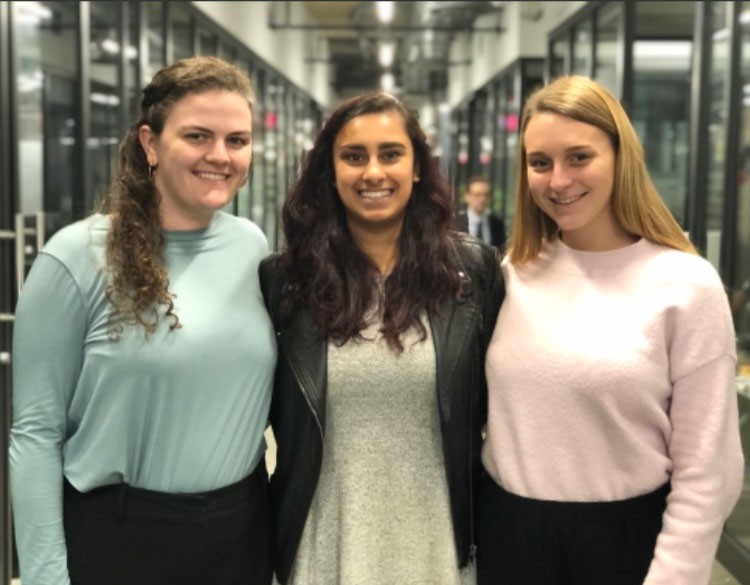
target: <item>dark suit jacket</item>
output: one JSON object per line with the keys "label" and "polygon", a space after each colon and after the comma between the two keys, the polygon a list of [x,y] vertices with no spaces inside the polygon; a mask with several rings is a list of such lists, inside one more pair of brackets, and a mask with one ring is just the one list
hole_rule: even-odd
{"label": "dark suit jacket", "polygon": [[[501,250],[505,247],[506,237],[504,223],[501,217],[491,212],[488,218],[489,219],[491,244]],[[469,234],[468,219],[468,214],[464,211],[455,216],[454,221],[454,227],[458,230]]]}

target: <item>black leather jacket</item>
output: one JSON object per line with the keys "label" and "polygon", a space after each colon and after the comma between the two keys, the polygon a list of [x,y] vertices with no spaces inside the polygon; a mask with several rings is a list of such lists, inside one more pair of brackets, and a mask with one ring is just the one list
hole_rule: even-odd
{"label": "black leather jacket", "polygon": [[[496,250],[470,239],[459,237],[456,252],[468,298],[450,302],[437,314],[429,314],[429,321],[436,354],[436,387],[458,564],[463,567],[474,559],[474,492],[480,468],[481,431],[486,418],[486,385],[484,373],[484,356],[504,294],[504,289]],[[271,411],[271,421],[277,444],[277,464],[270,481],[270,494],[274,522],[273,561],[278,581],[284,585],[288,580],[317,484],[321,467],[323,438],[326,426],[327,339],[318,332],[308,311],[301,308],[280,324],[279,303],[286,290],[284,275],[279,272],[278,255],[264,259],[260,267],[261,287],[277,333],[279,353]]]}

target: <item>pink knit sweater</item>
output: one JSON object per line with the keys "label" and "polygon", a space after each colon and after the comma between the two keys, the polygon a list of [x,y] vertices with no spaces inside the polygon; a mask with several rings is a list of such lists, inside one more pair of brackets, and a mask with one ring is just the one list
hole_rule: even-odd
{"label": "pink knit sweater", "polygon": [[744,467],[739,435],[735,373],[735,340],[729,307],[720,279],[711,265],[700,257],[659,246],[645,239],[609,252],[584,252],[571,249],[557,239],[546,244],[538,260],[520,267],[503,261],[507,293],[487,355],[486,370],[489,387],[488,433],[481,457],[489,474],[508,491],[531,498],[566,501],[610,501],[645,494],[670,481],[672,487],[653,559],[645,585],[706,585],[723,524],[740,495]]}

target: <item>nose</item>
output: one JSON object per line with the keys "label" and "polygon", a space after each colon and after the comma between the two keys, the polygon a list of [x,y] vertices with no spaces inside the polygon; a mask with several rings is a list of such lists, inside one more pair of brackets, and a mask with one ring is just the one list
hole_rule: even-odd
{"label": "nose", "polygon": [[376,157],[372,157],[365,167],[363,175],[363,179],[368,182],[372,183],[381,181],[385,176],[383,168],[380,162]]}
{"label": "nose", "polygon": [[564,165],[559,164],[555,164],[552,170],[550,180],[550,189],[559,192],[563,191],[572,184],[573,181],[568,170]]}
{"label": "nose", "polygon": [[211,144],[205,156],[207,161],[217,164],[224,164],[228,162],[229,158],[227,150],[223,140],[214,140]]}

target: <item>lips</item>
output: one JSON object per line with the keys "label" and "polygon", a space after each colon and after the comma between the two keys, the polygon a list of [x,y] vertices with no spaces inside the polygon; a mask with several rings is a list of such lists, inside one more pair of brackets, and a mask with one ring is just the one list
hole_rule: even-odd
{"label": "lips", "polygon": [[569,197],[549,197],[550,201],[557,205],[564,205],[562,206],[570,205],[580,200],[587,195],[588,192],[584,192],[584,193],[577,195]]}

